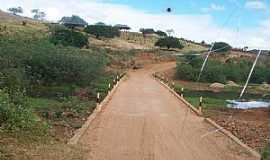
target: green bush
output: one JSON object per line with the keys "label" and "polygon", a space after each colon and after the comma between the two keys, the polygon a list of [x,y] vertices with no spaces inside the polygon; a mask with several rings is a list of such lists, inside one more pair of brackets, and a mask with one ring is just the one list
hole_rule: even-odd
{"label": "green bush", "polygon": [[163,37],[167,37],[168,36],[167,33],[159,30],[155,32],[156,34]]}
{"label": "green bush", "polygon": [[167,47],[167,49],[173,48],[177,48],[182,49],[184,47],[180,42],[178,38],[170,37],[164,37],[166,38],[162,38],[158,40],[155,44],[155,46],[163,47]]}
{"label": "green bush", "polygon": [[27,135],[31,136],[36,135],[36,136],[45,135],[47,130],[47,125],[43,123],[41,123],[41,120],[32,112],[28,102],[26,98],[19,92],[15,93],[17,94],[10,95],[2,90],[0,90],[0,128],[10,133],[14,133],[16,134],[18,133]]}
{"label": "green bush", "polygon": [[86,27],[84,31],[87,33],[91,34],[96,36],[96,38],[104,37],[106,38],[110,38],[119,37],[120,36],[120,32],[118,28],[116,27],[104,25],[90,25]]}
{"label": "green bush", "polygon": [[25,70],[21,68],[3,68],[1,72],[0,73],[0,88],[8,88],[9,92],[10,93],[14,92],[12,91],[22,90],[27,86],[29,85],[29,81],[26,76]]}
{"label": "green bush", "polygon": [[176,66],[180,66],[182,67],[177,67],[176,76],[177,78],[185,80],[189,80],[196,81],[196,79],[198,75],[198,70],[196,70],[196,69],[191,66],[193,65],[187,64],[179,64]]}
{"label": "green bush", "polygon": [[[244,83],[246,80],[250,71],[253,62],[249,60],[245,59],[237,60],[231,59],[225,62],[221,62],[217,60],[213,60],[209,59],[201,77],[201,81],[210,83],[215,82],[225,83],[225,82],[230,80],[232,81]],[[201,57],[191,56],[187,56],[183,59],[178,59],[176,77],[180,78],[181,79],[195,81],[198,75],[203,62],[203,60]],[[269,69],[270,65],[267,64],[269,63],[258,63],[253,74],[251,79],[251,83],[255,83],[270,82],[270,73]]]}
{"label": "green bush", "polygon": [[261,154],[261,160],[269,160],[270,154],[270,142],[268,142],[263,150]]}
{"label": "green bush", "polygon": [[66,46],[72,46],[81,48],[87,45],[88,45],[88,37],[82,33],[67,29],[58,29],[54,31],[53,32],[50,39],[51,42],[56,45],[59,44]]}
{"label": "green bush", "polygon": [[102,73],[104,66],[106,62],[106,59],[100,55],[94,55],[94,54],[90,56],[85,54],[73,54],[57,53],[52,54],[48,53],[49,54],[36,54],[26,61],[26,65],[28,66],[27,71],[28,76],[32,78],[32,82],[42,82],[47,85],[48,84],[55,84],[68,83],[80,85],[80,86],[89,84],[89,82],[97,77]]}
{"label": "green bush", "polygon": [[213,47],[212,50],[212,51],[219,52],[227,52],[231,50],[232,48],[230,45],[224,42],[215,42]]}
{"label": "green bush", "polygon": [[0,63],[1,61],[0,75],[2,76],[0,85],[7,87],[10,86],[16,86],[16,83],[22,83],[21,85],[26,86],[29,80],[31,85],[34,84],[39,84],[43,85],[69,83],[81,85],[85,85],[102,74],[105,64],[106,66],[107,60],[104,53],[95,53],[74,48],[70,47],[71,48],[56,46],[52,45],[54,44],[49,43],[47,39],[37,40],[39,41],[26,42],[16,39],[7,39],[4,41],[0,41]]}

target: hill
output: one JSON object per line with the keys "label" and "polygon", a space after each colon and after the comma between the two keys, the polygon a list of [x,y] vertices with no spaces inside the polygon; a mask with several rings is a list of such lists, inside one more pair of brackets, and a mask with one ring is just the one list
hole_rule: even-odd
{"label": "hill", "polygon": [[28,21],[35,21],[32,19],[27,17],[23,17],[18,15],[13,15],[9,13],[5,12],[1,10],[0,11],[0,21],[14,21],[12,22],[17,21],[17,22]]}

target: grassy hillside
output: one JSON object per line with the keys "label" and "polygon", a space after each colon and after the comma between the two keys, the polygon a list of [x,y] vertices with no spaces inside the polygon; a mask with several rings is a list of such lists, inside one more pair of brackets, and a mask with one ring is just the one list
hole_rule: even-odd
{"label": "grassy hillside", "polygon": [[[1,35],[0,44],[0,140],[0,159],[33,159],[33,155],[37,159],[72,159],[82,157],[83,151],[78,147],[72,148],[64,144],[84,122],[95,107],[95,98],[98,91],[103,98],[108,93],[108,84],[112,82],[116,75],[123,71],[111,68],[112,59],[119,61],[129,59],[132,55],[126,58],[108,55],[114,55],[114,52],[101,48],[94,47],[81,49],[69,46],[55,45],[50,42],[51,28],[48,24],[27,20],[25,25],[21,23],[22,18],[6,14],[1,14],[0,35]],[[120,55],[124,54],[121,51]]]}

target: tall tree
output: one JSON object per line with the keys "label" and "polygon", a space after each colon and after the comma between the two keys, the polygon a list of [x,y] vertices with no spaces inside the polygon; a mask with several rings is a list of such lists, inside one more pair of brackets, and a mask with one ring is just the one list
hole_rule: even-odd
{"label": "tall tree", "polygon": [[90,25],[86,27],[84,31],[87,33],[91,34],[96,36],[97,39],[101,37],[110,38],[118,37],[120,36],[120,32],[118,28],[111,26],[95,25]]}
{"label": "tall tree", "polygon": [[11,7],[13,8],[9,8],[8,11],[12,13],[13,15],[22,14],[23,12],[23,8],[21,7]]}
{"label": "tall tree", "polygon": [[185,47],[180,43],[180,42],[178,38],[170,37],[164,37],[166,38],[162,38],[158,40],[155,44],[155,46],[163,47],[167,47],[167,49],[173,48],[177,48],[181,49]]}
{"label": "tall tree", "polygon": [[72,15],[72,17],[63,17],[59,22],[65,26],[69,28],[82,27],[86,27],[88,24],[85,20],[80,17],[76,15]]}
{"label": "tall tree", "polygon": [[38,9],[34,9],[30,11],[34,14],[33,18],[37,20],[44,20],[46,16],[46,13],[42,11],[41,11]]}

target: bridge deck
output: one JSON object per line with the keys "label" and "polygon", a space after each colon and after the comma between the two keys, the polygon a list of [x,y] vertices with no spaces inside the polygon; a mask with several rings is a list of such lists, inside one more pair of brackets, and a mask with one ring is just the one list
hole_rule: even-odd
{"label": "bridge deck", "polygon": [[177,99],[166,89],[149,76],[156,69],[164,69],[173,65],[165,64],[142,70],[129,73],[128,79],[121,84],[112,99],[92,123],[78,143],[90,149],[86,158],[90,160],[245,160],[254,159],[241,148],[225,136],[218,132],[203,138],[200,137],[214,128],[202,120],[204,119],[197,116],[189,110],[187,106]]}

